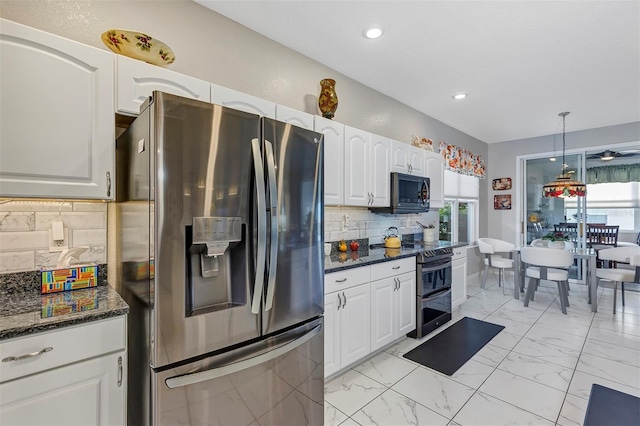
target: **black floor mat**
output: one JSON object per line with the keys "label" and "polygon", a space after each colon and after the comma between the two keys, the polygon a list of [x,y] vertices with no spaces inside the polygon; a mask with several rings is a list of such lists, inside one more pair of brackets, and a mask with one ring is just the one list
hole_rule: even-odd
{"label": "black floor mat", "polygon": [[640,398],[612,389],[594,383],[592,386],[583,426],[636,426],[640,425]]}
{"label": "black floor mat", "polygon": [[404,357],[420,364],[448,375],[452,375],[476,353],[505,327],[467,317],[465,317],[424,343],[404,355]]}

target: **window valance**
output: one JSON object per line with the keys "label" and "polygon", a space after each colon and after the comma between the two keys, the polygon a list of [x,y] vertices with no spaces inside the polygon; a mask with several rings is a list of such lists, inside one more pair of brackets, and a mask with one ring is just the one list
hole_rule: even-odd
{"label": "window valance", "polygon": [[622,183],[633,182],[640,182],[640,163],[634,164],[627,164],[603,166],[587,168],[586,173],[586,184],[611,183],[618,182]]}
{"label": "window valance", "polygon": [[485,165],[484,160],[481,156],[463,148],[458,147],[452,144],[448,144],[444,141],[440,141],[439,145],[440,153],[443,157],[446,169],[465,175],[474,176],[480,178],[485,178]]}

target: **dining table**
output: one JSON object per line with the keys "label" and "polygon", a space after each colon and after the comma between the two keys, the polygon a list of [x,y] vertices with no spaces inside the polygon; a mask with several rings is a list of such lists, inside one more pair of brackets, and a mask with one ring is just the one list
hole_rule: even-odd
{"label": "dining table", "polygon": [[[575,248],[567,250],[573,253],[575,259],[586,260],[586,283],[588,287],[589,293],[588,301],[591,305],[591,312],[597,312],[597,288],[596,267],[597,251],[592,248]],[[514,267],[514,299],[520,299],[520,292],[524,292],[525,273],[526,269],[522,264],[520,256],[520,251],[522,246],[517,248],[513,251]]]}

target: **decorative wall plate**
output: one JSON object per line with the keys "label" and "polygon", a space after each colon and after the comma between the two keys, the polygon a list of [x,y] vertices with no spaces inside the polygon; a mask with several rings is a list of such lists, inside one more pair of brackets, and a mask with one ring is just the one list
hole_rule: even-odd
{"label": "decorative wall plate", "polygon": [[171,48],[164,43],[144,33],[133,31],[117,29],[109,29],[100,36],[104,44],[115,53],[162,67],[170,64],[175,61],[175,56]]}
{"label": "decorative wall plate", "polygon": [[505,178],[492,179],[492,189],[495,190],[508,190],[512,188],[512,179],[507,177]]}
{"label": "decorative wall plate", "polygon": [[511,208],[511,195],[495,195],[494,198],[494,210],[510,210]]}

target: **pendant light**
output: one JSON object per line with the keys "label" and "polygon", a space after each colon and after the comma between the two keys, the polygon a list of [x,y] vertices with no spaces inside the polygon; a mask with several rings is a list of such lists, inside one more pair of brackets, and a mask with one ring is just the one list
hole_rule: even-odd
{"label": "pendant light", "polygon": [[558,115],[562,117],[563,123],[563,139],[562,157],[561,174],[556,176],[556,180],[548,184],[543,187],[543,195],[545,198],[585,196],[586,194],[586,185],[581,182],[573,180],[570,174],[565,171],[568,167],[565,162],[565,120],[569,112],[562,112]]}

